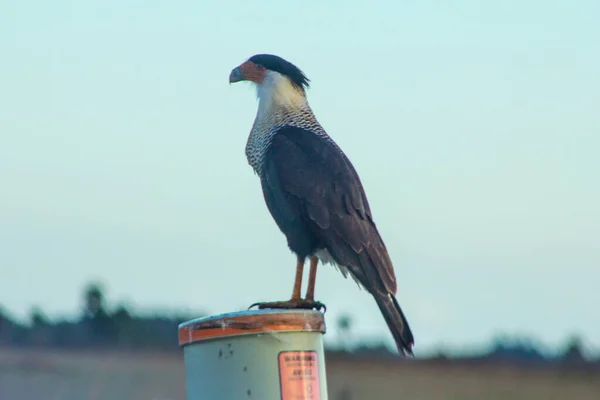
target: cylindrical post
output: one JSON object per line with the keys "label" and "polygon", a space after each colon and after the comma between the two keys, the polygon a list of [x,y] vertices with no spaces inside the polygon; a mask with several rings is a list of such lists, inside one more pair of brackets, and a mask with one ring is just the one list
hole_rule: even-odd
{"label": "cylindrical post", "polygon": [[326,331],[324,317],[321,312],[310,310],[253,310],[219,315],[183,322],[179,327],[179,345],[183,346],[188,400],[328,400],[323,341],[323,335]]}

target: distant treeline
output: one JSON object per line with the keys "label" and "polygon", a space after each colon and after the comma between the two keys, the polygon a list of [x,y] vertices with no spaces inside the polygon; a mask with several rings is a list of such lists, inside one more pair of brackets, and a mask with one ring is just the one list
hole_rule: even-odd
{"label": "distant treeline", "polygon": [[81,315],[75,320],[50,321],[39,308],[32,310],[29,324],[20,324],[10,318],[0,310],[0,345],[33,347],[90,348],[106,347],[128,349],[177,349],[177,329],[179,324],[192,318],[188,316],[158,316],[146,317],[133,315],[123,305],[111,312],[106,309],[104,302],[104,297],[99,285],[91,283],[84,292],[84,303]]}
{"label": "distant treeline", "polygon": [[[69,348],[73,349],[92,348],[106,348],[136,350],[178,350],[177,339],[177,328],[180,323],[203,315],[154,316],[146,317],[132,314],[122,305],[111,312],[106,308],[102,291],[98,284],[89,284],[84,291],[82,313],[76,320],[50,321],[39,308],[32,310],[29,324],[22,324],[13,320],[0,309],[0,346],[35,347]],[[441,353],[434,358],[441,359],[489,359],[512,362],[566,362],[579,364],[600,363],[600,360],[587,360],[583,355],[581,339],[573,336],[558,355],[551,357],[544,355],[532,342],[504,339],[497,339],[489,352],[475,357],[471,356],[449,355]],[[388,355],[392,354],[388,348],[382,345],[373,347],[366,346],[354,347],[351,352],[355,354]],[[345,316],[336,322],[341,336],[349,336],[351,317]]]}

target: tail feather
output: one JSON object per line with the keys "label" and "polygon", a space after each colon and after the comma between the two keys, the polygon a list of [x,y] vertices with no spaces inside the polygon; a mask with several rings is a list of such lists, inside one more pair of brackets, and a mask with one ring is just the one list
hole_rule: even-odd
{"label": "tail feather", "polygon": [[376,301],[395,340],[399,352],[403,355],[413,355],[412,348],[414,344],[414,338],[406,318],[395,297],[391,292],[386,295],[382,294],[375,294],[374,296]]}

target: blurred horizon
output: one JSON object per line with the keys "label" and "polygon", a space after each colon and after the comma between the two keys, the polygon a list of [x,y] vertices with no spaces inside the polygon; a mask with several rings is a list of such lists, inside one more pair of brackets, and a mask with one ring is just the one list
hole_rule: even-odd
{"label": "blurred horizon", "polygon": [[[26,320],[17,320],[0,305],[0,348],[18,350],[31,349],[45,351],[85,350],[140,351],[149,353],[179,350],[177,335],[179,324],[207,317],[212,318],[219,316],[205,311],[146,310],[141,312],[130,305],[108,301],[106,286],[98,282],[91,281],[82,288],[78,305],[79,312],[75,315],[49,317],[41,306],[33,306]],[[539,341],[536,337],[498,333],[481,344],[453,348],[442,345],[422,351],[415,348],[414,359],[429,360],[479,361],[495,364],[504,362],[515,368],[530,365],[541,367],[553,365],[569,369],[580,367],[600,368],[600,352],[592,350],[577,332],[573,332],[557,346],[553,347]],[[390,345],[384,336],[366,338],[354,334],[356,326],[352,312],[345,311],[334,320],[325,313],[326,333],[323,338],[325,350],[356,356],[370,356],[383,359],[397,352],[396,345]],[[232,311],[227,314],[247,311],[243,309]]]}
{"label": "blurred horizon", "polygon": [[[28,0],[0,4],[0,183],[0,307],[25,322],[33,306],[40,306],[50,318],[78,315],[79,290],[89,281],[102,281],[110,307],[123,303],[136,312],[163,310],[220,313],[240,310],[257,301],[288,299],[292,289],[295,259],[265,206],[259,181],[245,161],[244,146],[256,112],[256,97],[250,85],[228,85],[229,70],[255,53],[275,53],[298,65],[312,81],[307,97],[319,121],[354,163],[363,183],[377,224],[393,260],[398,281],[398,299],[414,332],[417,351],[482,347],[499,334],[533,337],[548,348],[556,348],[574,333],[582,337],[589,353],[600,352],[600,319],[597,312],[600,257],[600,142],[597,106],[600,102],[600,3],[588,0],[573,4],[537,1],[475,2],[362,2],[303,2],[302,7],[271,1],[177,2],[36,2]],[[372,297],[330,266],[319,267],[315,296],[328,306],[328,319],[351,313],[355,334],[362,340],[393,341]]]}

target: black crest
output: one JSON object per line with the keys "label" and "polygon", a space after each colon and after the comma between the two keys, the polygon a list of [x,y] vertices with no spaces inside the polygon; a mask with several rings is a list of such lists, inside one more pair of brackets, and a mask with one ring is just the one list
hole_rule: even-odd
{"label": "black crest", "polygon": [[293,64],[278,56],[267,54],[259,54],[251,57],[249,60],[256,64],[264,67],[269,70],[275,71],[286,76],[298,87],[303,90],[309,87],[309,80],[300,69]]}

